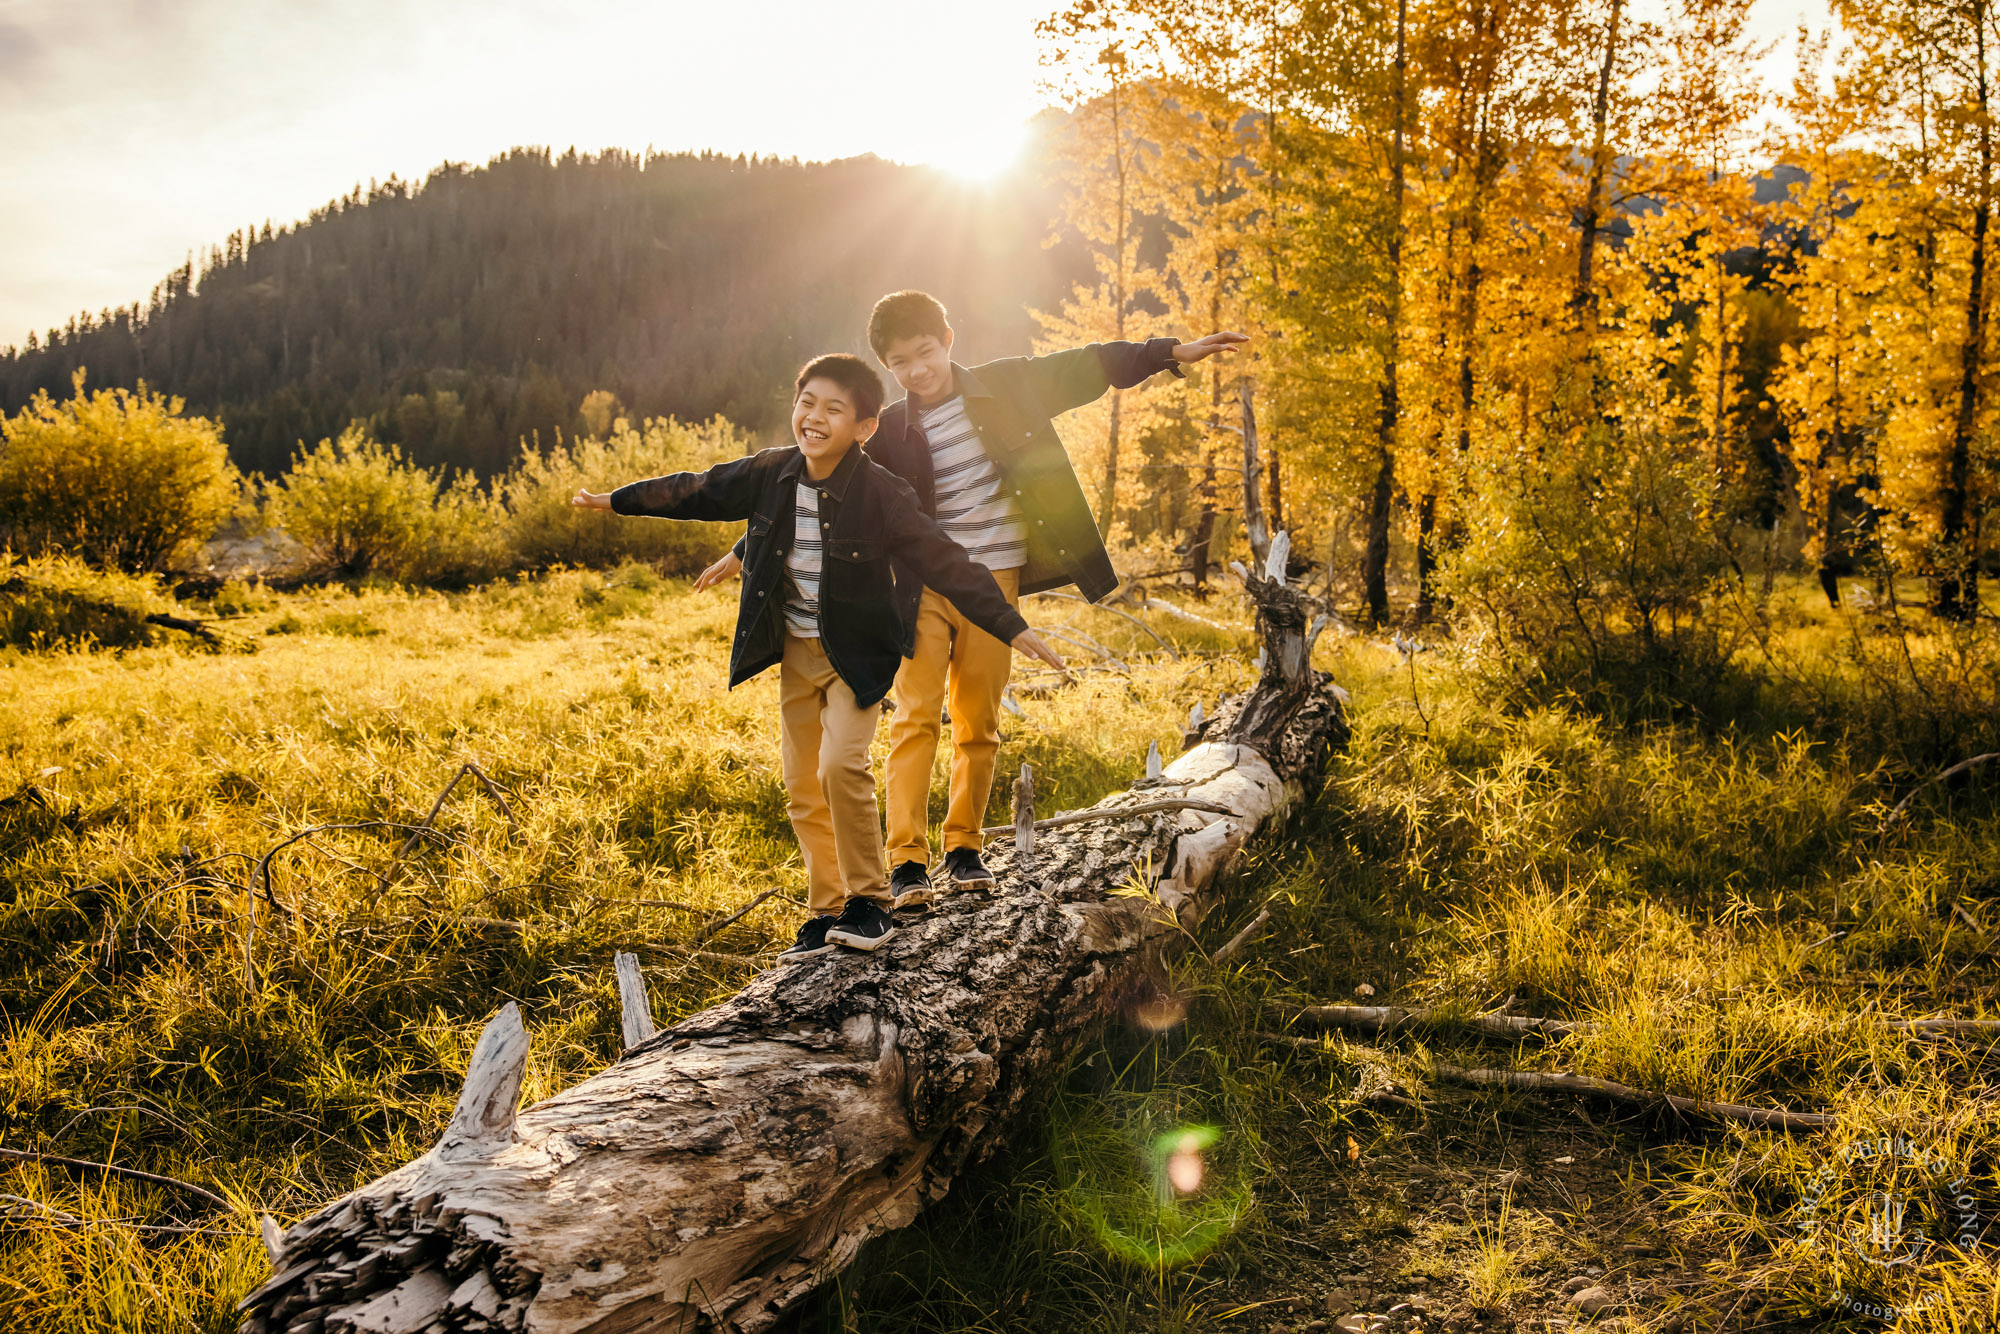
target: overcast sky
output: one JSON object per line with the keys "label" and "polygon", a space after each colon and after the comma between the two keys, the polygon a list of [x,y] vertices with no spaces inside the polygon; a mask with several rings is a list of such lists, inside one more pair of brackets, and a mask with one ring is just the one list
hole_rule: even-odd
{"label": "overcast sky", "polygon": [[[293,221],[357,184],[395,174],[418,180],[444,159],[479,163],[515,145],[726,150],[825,159],[865,153],[979,173],[1005,165],[1042,98],[1034,27],[1057,0],[233,0],[0,0],[0,347],[90,310],[136,302],[185,257],[247,224]],[[1789,32],[1803,6],[1822,13],[1824,0],[1759,0],[1758,27],[1775,36]]]}

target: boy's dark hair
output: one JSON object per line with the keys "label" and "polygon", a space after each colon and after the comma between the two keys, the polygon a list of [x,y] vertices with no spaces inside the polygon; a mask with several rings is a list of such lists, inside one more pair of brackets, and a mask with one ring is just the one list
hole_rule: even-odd
{"label": "boy's dark hair", "polygon": [[805,364],[798,373],[795,383],[794,402],[810,380],[821,377],[830,380],[851,394],[858,421],[879,417],[884,397],[883,385],[877,372],[859,357],[845,353],[831,353],[819,356]]}
{"label": "boy's dark hair", "polygon": [[943,341],[950,331],[944,305],[928,293],[916,290],[903,290],[883,296],[873,308],[868,325],[868,341],[878,358],[896,341],[928,334]]}

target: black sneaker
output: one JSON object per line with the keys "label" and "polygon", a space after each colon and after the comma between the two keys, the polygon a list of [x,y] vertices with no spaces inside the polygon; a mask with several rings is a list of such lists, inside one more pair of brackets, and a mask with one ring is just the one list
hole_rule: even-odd
{"label": "black sneaker", "polygon": [[994,884],[994,877],[982,862],[977,849],[964,847],[948,851],[944,857],[943,871],[954,889],[964,889]]}
{"label": "black sneaker", "polygon": [[897,866],[891,876],[890,889],[896,909],[920,906],[934,901],[934,893],[925,864],[911,859]]}
{"label": "black sneaker", "polygon": [[840,915],[825,932],[825,941],[864,951],[874,951],[896,933],[884,904],[872,898],[856,897],[850,899]]}
{"label": "black sneaker", "polygon": [[839,919],[831,914],[822,914],[809,919],[800,926],[794,944],[780,954],[778,962],[790,964],[831,952],[833,946],[827,939],[828,931]]}

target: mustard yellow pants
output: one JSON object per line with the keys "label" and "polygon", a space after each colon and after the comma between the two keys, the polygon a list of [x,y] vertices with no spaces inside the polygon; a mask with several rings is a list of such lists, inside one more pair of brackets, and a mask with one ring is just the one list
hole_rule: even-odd
{"label": "mustard yellow pants", "polygon": [[839,912],[850,896],[890,899],[884,870],[881,826],[869,751],[881,710],[858,707],[853,693],[832,667],[820,639],[787,635],[780,667],[782,773],[788,797],[788,813],[807,868],[810,908],[816,913]]}
{"label": "mustard yellow pants", "polygon": [[[949,705],[953,745],[947,813],[942,832],[943,851],[982,846],[980,831],[992,786],[999,740],[999,707],[1011,670],[1012,648],[965,619],[948,601],[927,588],[921,601],[913,655],[901,664],[893,690],[897,707],[890,726],[886,781],[888,862],[892,866],[911,860],[929,864],[928,807],[931,774],[940,740],[942,710]],[[1018,603],[1019,569],[992,572],[1010,606]]]}

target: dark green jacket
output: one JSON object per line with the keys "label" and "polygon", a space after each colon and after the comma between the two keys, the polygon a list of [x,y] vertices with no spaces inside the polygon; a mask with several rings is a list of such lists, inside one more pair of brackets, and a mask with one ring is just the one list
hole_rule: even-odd
{"label": "dark green jacket", "polygon": [[[1028,560],[1021,572],[1021,594],[1075,585],[1093,603],[1109,595],[1119,584],[1078,477],[1051,419],[1097,399],[1112,387],[1131,388],[1164,369],[1183,374],[1172,354],[1176,339],[1161,337],[1142,342],[1105,342],[1038,357],[1006,358],[968,369],[953,364],[958,389],[965,397],[968,417],[1021,509],[1028,533]],[[936,518],[936,499],[930,447],[905,398],[883,410],[879,427],[864,448],[872,459],[910,484],[925,515]],[[898,580],[897,591],[907,623],[914,626],[923,577],[916,572]]]}

